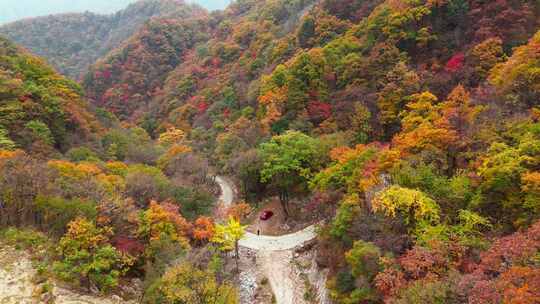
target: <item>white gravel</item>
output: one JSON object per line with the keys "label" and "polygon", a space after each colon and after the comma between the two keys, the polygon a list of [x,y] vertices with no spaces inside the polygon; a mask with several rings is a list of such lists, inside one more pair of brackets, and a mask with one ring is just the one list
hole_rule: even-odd
{"label": "white gravel", "polygon": [[276,251],[291,250],[304,244],[316,238],[315,226],[312,225],[300,231],[290,234],[279,236],[273,236],[259,235],[247,232],[244,238],[239,243],[240,246],[255,250],[266,251]]}
{"label": "white gravel", "polygon": [[292,263],[293,257],[293,251],[289,250],[283,251],[259,251],[258,257],[258,261],[269,282],[275,297],[277,304],[307,304],[303,297],[305,290],[305,286],[302,280],[296,276],[294,266]]}
{"label": "white gravel", "polygon": [[0,303],[5,304],[28,304],[33,303],[32,293],[34,286],[31,279],[35,276],[35,271],[32,266],[29,255],[24,252],[17,251],[13,248],[0,243]]}

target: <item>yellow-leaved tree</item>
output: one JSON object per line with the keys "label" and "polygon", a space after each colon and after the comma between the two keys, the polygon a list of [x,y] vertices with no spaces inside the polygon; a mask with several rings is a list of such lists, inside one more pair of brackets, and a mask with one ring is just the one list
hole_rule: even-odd
{"label": "yellow-leaved tree", "polygon": [[158,140],[160,144],[166,147],[172,146],[173,145],[182,143],[185,137],[185,132],[180,129],[178,129],[174,127],[169,127],[165,132],[161,133]]}
{"label": "yellow-leaved tree", "polygon": [[235,289],[232,285],[225,283],[218,283],[215,273],[210,270],[202,270],[195,267],[188,262],[184,262],[169,269],[163,276],[160,281],[159,292],[162,296],[163,303],[172,304],[212,304],[216,303],[223,304],[234,304],[238,303],[238,297]]}
{"label": "yellow-leaved tree", "polygon": [[217,224],[215,227],[215,231],[214,235],[211,240],[211,241],[219,246],[219,250],[224,252],[235,251],[235,256],[237,271],[238,269],[238,261],[239,257],[238,248],[238,244],[239,240],[243,238],[245,234],[245,230],[246,226],[243,225],[237,220],[230,216],[228,223],[225,225]]}
{"label": "yellow-leaved tree", "polygon": [[424,193],[418,190],[401,187],[397,185],[394,185],[385,190],[378,193],[372,203],[372,207],[375,212],[380,212],[390,217],[401,216],[407,226],[415,229],[417,225],[434,224],[440,223],[440,209],[437,203]]}

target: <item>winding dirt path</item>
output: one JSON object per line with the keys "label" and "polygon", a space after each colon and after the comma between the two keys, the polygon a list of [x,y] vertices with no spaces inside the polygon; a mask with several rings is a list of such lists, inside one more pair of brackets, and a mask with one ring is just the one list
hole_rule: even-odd
{"label": "winding dirt path", "polygon": [[[290,234],[279,236],[256,235],[247,231],[244,238],[238,242],[241,247],[250,249],[255,251],[257,256],[257,265],[266,276],[274,293],[277,304],[301,304],[306,303],[303,297],[304,291],[304,287],[295,275],[292,263],[294,251],[294,248],[301,246],[310,241],[316,238],[315,224],[300,231]],[[216,181],[219,185],[221,189],[221,195],[219,199],[225,206],[229,206],[233,203],[234,195],[233,185],[224,178],[216,175]]]}
{"label": "winding dirt path", "polygon": [[[279,236],[274,236],[258,235],[248,232],[247,231],[245,236],[239,243],[240,246],[254,250],[267,251],[273,251],[290,250],[302,245],[316,238],[315,224],[303,229],[303,230],[290,234]],[[233,203],[234,195],[233,185],[229,181],[222,177],[216,176],[215,180],[219,185],[221,189],[221,194],[219,199],[224,205],[228,207]]]}
{"label": "winding dirt path", "polygon": [[234,197],[234,193],[233,186],[228,180],[223,177],[219,176],[215,177],[216,184],[217,182],[221,189],[221,194],[219,198],[219,199],[225,206],[229,207],[233,203]]}
{"label": "winding dirt path", "polygon": [[253,250],[270,251],[274,251],[291,250],[308,242],[316,238],[315,226],[312,225],[300,231],[294,233],[281,236],[270,236],[262,235],[258,236],[255,234],[247,232],[244,238],[240,240],[239,245]]}

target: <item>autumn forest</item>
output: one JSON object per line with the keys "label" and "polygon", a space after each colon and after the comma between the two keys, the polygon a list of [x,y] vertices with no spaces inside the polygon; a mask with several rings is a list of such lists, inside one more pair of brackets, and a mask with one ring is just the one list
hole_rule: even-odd
{"label": "autumn forest", "polygon": [[[30,18],[0,26],[0,303],[71,303],[66,296],[95,298],[87,303],[212,304],[260,303],[299,304],[413,303],[540,304],[540,2],[535,0],[235,0],[224,10],[211,11],[179,0],[141,0],[114,14],[74,13]],[[26,299],[13,297],[1,277],[10,274],[9,254],[27,256],[31,279],[24,285],[30,294]]]}

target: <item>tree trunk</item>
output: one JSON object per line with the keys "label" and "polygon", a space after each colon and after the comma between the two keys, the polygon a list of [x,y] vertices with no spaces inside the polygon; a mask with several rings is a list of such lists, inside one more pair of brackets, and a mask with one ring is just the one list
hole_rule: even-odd
{"label": "tree trunk", "polygon": [[285,215],[285,219],[288,219],[289,215],[288,205],[289,201],[289,196],[287,191],[285,189],[284,191],[280,191],[280,196],[279,194],[281,204]]}
{"label": "tree trunk", "polygon": [[286,217],[287,217],[287,212],[285,203],[283,195],[280,193],[279,197],[280,203],[284,212]]}
{"label": "tree trunk", "polygon": [[236,268],[236,273],[239,273],[239,249],[238,240],[236,240],[235,243],[235,252]]}

